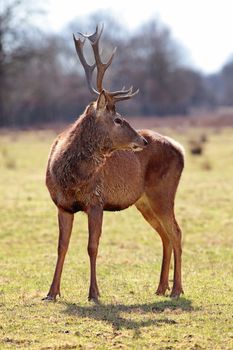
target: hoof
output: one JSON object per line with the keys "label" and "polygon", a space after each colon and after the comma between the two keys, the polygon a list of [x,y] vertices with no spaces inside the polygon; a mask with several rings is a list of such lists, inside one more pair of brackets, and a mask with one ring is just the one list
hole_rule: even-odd
{"label": "hoof", "polygon": [[51,302],[51,301],[55,302],[56,300],[56,296],[47,295],[46,297],[41,300],[44,301]]}
{"label": "hoof", "polygon": [[88,301],[94,302],[96,304],[100,304],[100,302],[98,298],[98,296],[88,296]]}
{"label": "hoof", "polygon": [[180,289],[176,289],[172,290],[170,297],[176,299],[178,299],[182,293],[183,295],[184,293],[182,288]]}
{"label": "hoof", "polygon": [[170,288],[167,284],[166,286],[159,286],[156,292],[156,295],[163,296],[164,296],[167,290],[170,290]]}
{"label": "hoof", "polygon": [[96,292],[90,292],[88,298],[89,301],[92,301],[97,304],[101,303],[99,301],[99,299],[100,295],[98,291]]}
{"label": "hoof", "polygon": [[100,293],[99,292],[98,287],[96,288],[91,288],[89,289],[89,293],[88,300],[90,301],[94,301],[95,303],[99,303],[98,298],[100,297]]}

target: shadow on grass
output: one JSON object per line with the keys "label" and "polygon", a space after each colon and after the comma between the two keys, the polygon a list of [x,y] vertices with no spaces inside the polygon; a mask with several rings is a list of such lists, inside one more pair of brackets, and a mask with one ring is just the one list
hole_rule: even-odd
{"label": "shadow on grass", "polygon": [[[66,308],[63,312],[70,315],[102,321],[109,322],[115,330],[126,329],[133,329],[136,333],[140,333],[140,327],[147,327],[152,325],[159,326],[162,324],[177,324],[177,321],[171,319],[172,313],[189,312],[194,311],[190,300],[183,297],[177,300],[168,300],[146,304],[134,304],[130,305],[118,304],[96,304],[88,306],[81,306],[74,304],[63,302]],[[129,314],[129,318],[125,315],[126,318],[122,317],[121,313]],[[167,312],[159,317],[158,317],[163,311]],[[150,314],[150,318],[148,318],[147,314]],[[169,318],[165,316],[169,314]],[[154,317],[155,314],[157,317]]]}

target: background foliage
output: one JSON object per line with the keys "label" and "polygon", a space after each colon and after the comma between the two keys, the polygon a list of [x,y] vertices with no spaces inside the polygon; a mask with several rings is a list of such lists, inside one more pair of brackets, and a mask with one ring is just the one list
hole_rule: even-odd
{"label": "background foliage", "polygon": [[[105,80],[105,87],[109,89],[119,89],[125,84],[127,88],[132,84],[140,89],[140,94],[127,104],[122,104],[122,112],[133,115],[137,114],[141,116],[189,114],[195,109],[208,109],[212,110],[218,106],[233,106],[233,61],[226,62],[220,71],[212,75],[205,75],[188,65],[185,50],[173,39],[172,34],[165,26],[157,20],[150,21],[137,29],[132,33],[128,33],[120,23],[110,14],[106,12],[92,14],[87,18],[76,18],[61,32],[57,34],[39,30],[32,22],[44,15],[36,5],[26,0],[5,0],[0,10],[0,126],[18,126],[65,120],[72,120],[81,113],[87,104],[92,99],[88,91],[81,66],[77,59],[72,38],[72,33],[93,31],[97,23],[105,22],[105,29],[103,40],[104,50],[103,54],[106,58],[116,45],[118,49],[114,62]],[[86,51],[89,61],[94,60],[90,55],[90,50]]]}

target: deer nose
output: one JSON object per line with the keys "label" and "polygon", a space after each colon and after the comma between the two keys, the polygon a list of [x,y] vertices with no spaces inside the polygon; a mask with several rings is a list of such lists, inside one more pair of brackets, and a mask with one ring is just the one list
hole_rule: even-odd
{"label": "deer nose", "polygon": [[148,145],[148,141],[144,138],[143,139],[144,146]]}

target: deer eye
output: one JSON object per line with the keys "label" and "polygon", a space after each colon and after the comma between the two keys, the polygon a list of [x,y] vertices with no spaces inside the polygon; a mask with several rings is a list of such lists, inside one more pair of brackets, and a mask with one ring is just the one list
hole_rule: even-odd
{"label": "deer eye", "polygon": [[119,118],[115,118],[114,121],[115,124],[122,125],[123,124],[123,120]]}

